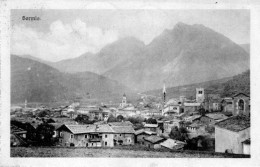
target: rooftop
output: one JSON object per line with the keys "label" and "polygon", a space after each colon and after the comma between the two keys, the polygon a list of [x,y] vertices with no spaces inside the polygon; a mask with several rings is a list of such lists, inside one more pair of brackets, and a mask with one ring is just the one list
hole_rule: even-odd
{"label": "rooftop", "polygon": [[175,149],[183,148],[181,147],[176,147],[177,146],[181,146],[179,145],[183,146],[187,143],[180,141],[172,139],[167,139],[167,140],[161,143],[160,145],[161,145],[170,149],[176,148],[175,147],[177,148]]}
{"label": "rooftop", "polygon": [[140,130],[135,131],[135,135],[138,135],[144,133],[149,135],[156,134],[156,132],[151,131],[142,129],[138,129]]}
{"label": "rooftop", "polygon": [[219,122],[215,124],[218,127],[232,131],[237,132],[238,132],[250,127],[250,117],[246,116],[239,115],[237,116],[231,117],[222,121]]}
{"label": "rooftop", "polygon": [[21,134],[26,133],[28,132],[14,125],[11,125],[11,133],[14,134]]}
{"label": "rooftop", "polygon": [[208,113],[210,114],[206,114],[206,116],[215,120],[219,120],[229,118],[227,116],[221,113]]}
{"label": "rooftop", "polygon": [[112,128],[115,134],[116,133],[135,133],[135,131],[132,126],[112,126]]}
{"label": "rooftop", "polygon": [[144,138],[145,140],[154,144],[156,143],[164,140],[164,138],[154,135],[150,136]]}
{"label": "rooftop", "polygon": [[109,125],[114,126],[133,126],[133,125],[130,121],[127,121],[123,122],[112,122],[108,123]]}
{"label": "rooftop", "polygon": [[145,124],[144,127],[153,128],[159,127],[158,126],[158,124]]}

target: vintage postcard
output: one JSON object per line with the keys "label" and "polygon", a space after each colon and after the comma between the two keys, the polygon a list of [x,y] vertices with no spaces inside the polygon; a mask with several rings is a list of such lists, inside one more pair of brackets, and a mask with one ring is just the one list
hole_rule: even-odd
{"label": "vintage postcard", "polygon": [[[61,1],[59,8],[57,3],[25,3],[20,5],[3,1],[2,23],[1,78],[1,154],[3,165],[12,166],[38,166],[47,162],[51,165],[62,165],[58,163],[62,158],[64,165],[83,165],[106,166],[171,166],[171,164],[186,166],[243,165],[256,166],[260,165],[257,149],[259,134],[253,124],[260,118],[255,115],[258,109],[254,105],[258,100],[254,94],[256,86],[252,86],[253,79],[256,74],[254,68],[259,59],[254,56],[258,52],[256,34],[258,13],[256,7],[246,3],[235,6],[213,3],[187,6],[168,2],[156,4],[132,2],[128,4],[120,2],[101,3],[90,3]],[[138,163],[133,164],[133,159],[128,158],[138,158]],[[202,163],[201,158],[207,158],[207,163]],[[84,158],[70,160],[65,158]]]}

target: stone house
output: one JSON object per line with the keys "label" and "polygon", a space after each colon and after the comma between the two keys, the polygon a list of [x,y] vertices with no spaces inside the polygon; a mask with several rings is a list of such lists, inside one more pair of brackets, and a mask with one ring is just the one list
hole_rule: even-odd
{"label": "stone house", "polygon": [[215,124],[215,152],[231,153],[238,154],[250,154],[250,142],[246,142],[250,139],[250,118],[247,116],[241,115],[237,115],[239,116],[234,116],[219,122]]}
{"label": "stone house", "polygon": [[241,114],[248,115],[250,114],[250,99],[249,95],[247,95],[243,93],[239,93],[233,96],[234,108],[233,115],[237,115]]}
{"label": "stone house", "polygon": [[112,126],[112,128],[114,131],[114,140],[113,138],[114,145],[134,145],[135,141],[135,137],[134,134],[135,132],[132,126]]}
{"label": "stone house", "polygon": [[232,114],[234,110],[234,106],[233,99],[231,97],[227,97],[225,98],[221,101],[222,109],[223,112],[232,112]]}
{"label": "stone house", "polygon": [[166,148],[172,150],[182,150],[186,144],[185,142],[180,141],[172,139],[170,139],[170,138],[166,140],[159,144],[163,147],[161,148]]}
{"label": "stone house", "polygon": [[27,131],[18,127],[14,125],[11,125],[11,134],[10,138],[11,146],[22,146],[27,144],[26,141],[26,137]]}
{"label": "stone house", "polygon": [[113,147],[114,145],[113,139],[114,137],[114,132],[112,128],[108,125],[106,124],[102,124],[104,125],[65,125],[61,126],[58,130],[60,132],[60,136],[59,141],[61,146],[66,146],[85,147]]}
{"label": "stone house", "polygon": [[147,137],[151,136],[152,135],[156,135],[156,132],[149,131],[143,130],[145,129],[142,129],[135,131],[135,142],[139,144],[144,145],[144,138]]}
{"label": "stone house", "polygon": [[148,147],[149,148],[155,148],[153,149],[161,148],[161,147],[160,143],[164,141],[165,139],[161,137],[154,135],[146,137],[144,139],[144,146]]}
{"label": "stone house", "polygon": [[145,124],[144,126],[144,130],[149,131],[157,132],[159,129],[158,124]]}

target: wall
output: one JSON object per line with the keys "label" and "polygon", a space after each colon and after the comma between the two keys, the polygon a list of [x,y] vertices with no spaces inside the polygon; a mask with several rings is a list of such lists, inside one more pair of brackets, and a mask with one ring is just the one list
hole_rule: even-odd
{"label": "wall", "polygon": [[[114,135],[115,134],[110,134],[104,133],[106,134],[102,134],[102,147],[114,147],[114,141],[113,143]],[[105,145],[105,142],[107,142],[107,145]]]}
{"label": "wall", "polygon": [[[248,115],[249,115],[250,111],[249,104],[249,97],[243,96],[244,95],[240,95],[236,97],[234,97],[234,108],[233,115],[243,114]],[[245,100],[244,101],[244,110],[242,111],[239,110],[238,101],[241,99]]]}
{"label": "wall", "polygon": [[222,152],[224,153],[227,149],[232,150],[233,153],[238,154],[242,154],[243,152],[242,142],[247,139],[250,138],[250,128],[248,128],[244,130],[237,133],[224,129],[220,128],[216,126],[215,129],[215,152]]}
{"label": "wall", "polygon": [[123,141],[122,145],[134,145],[135,140],[134,138],[134,134],[127,134],[123,133],[121,134],[114,134],[114,138],[117,142],[116,143],[117,145],[121,144],[119,142],[119,140],[121,140]]}

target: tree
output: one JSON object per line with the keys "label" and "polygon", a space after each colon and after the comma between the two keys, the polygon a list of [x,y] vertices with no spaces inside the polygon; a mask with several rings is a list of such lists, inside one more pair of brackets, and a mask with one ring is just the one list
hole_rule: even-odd
{"label": "tree", "polygon": [[53,145],[53,142],[52,137],[54,133],[55,127],[52,125],[45,123],[41,124],[36,128],[36,137],[39,145]]}
{"label": "tree", "polygon": [[150,124],[157,124],[157,123],[156,119],[152,118],[148,118],[147,123]]}
{"label": "tree", "polygon": [[121,122],[122,120],[123,122],[124,118],[122,115],[118,115],[117,118],[117,120]]}
{"label": "tree", "polygon": [[176,126],[174,126],[174,128],[173,126],[169,135],[170,138],[181,141],[184,141],[188,139],[187,130],[184,128],[183,127],[179,128]]}
{"label": "tree", "polygon": [[112,115],[111,114],[108,118],[107,122],[117,122],[117,118]]}
{"label": "tree", "polygon": [[83,124],[92,124],[96,121],[92,120],[89,120],[89,116],[85,115],[78,115],[75,119],[76,122]]}
{"label": "tree", "polygon": [[206,110],[203,108],[201,108],[197,111],[201,114],[200,115],[204,116],[206,114]]}
{"label": "tree", "polygon": [[50,118],[50,119],[47,120],[46,123],[55,123],[55,121],[54,120]]}
{"label": "tree", "polygon": [[44,116],[48,115],[47,111],[43,110],[44,111],[39,112],[38,117],[46,117]]}

